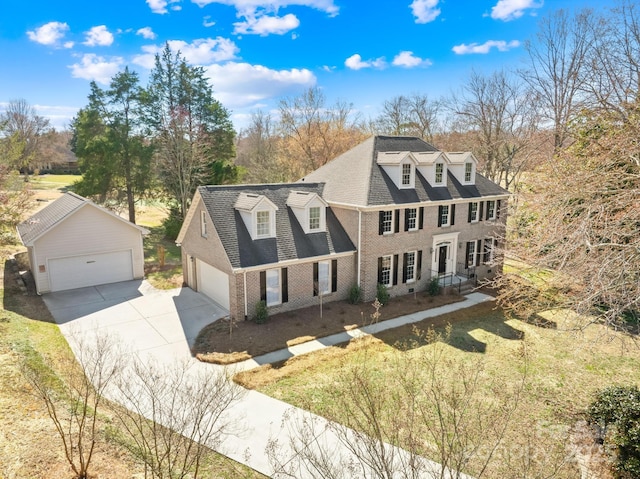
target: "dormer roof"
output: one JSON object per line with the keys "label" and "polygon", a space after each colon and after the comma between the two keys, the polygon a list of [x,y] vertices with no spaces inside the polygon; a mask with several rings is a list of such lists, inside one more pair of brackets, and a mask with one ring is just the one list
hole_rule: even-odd
{"label": "dormer roof", "polygon": [[447,152],[446,155],[449,159],[452,164],[463,164],[470,160],[477,164],[477,161],[474,156],[471,152]]}
{"label": "dormer roof", "polygon": [[449,159],[445,153],[440,151],[435,151],[431,152],[426,152],[414,153],[419,165],[429,166],[434,164],[439,160],[443,160],[444,163],[449,163]]}
{"label": "dormer roof", "polygon": [[238,196],[234,206],[235,209],[241,211],[252,212],[257,209],[261,206],[265,205],[269,208],[273,210],[278,210],[277,206],[265,196],[258,194],[241,192]]}
{"label": "dormer roof", "polygon": [[296,190],[291,192],[288,197],[286,202],[287,206],[294,208],[306,208],[314,199],[318,199],[326,208],[327,204],[326,201],[321,197],[317,194],[313,192]]}
{"label": "dormer roof", "polygon": [[411,152],[407,151],[398,151],[396,152],[378,152],[377,157],[377,163],[380,165],[398,165],[410,161],[417,165],[417,161]]}

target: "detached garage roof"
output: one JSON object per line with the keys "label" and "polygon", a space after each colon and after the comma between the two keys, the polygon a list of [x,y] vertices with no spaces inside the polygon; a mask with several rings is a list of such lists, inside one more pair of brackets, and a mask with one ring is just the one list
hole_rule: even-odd
{"label": "detached garage roof", "polygon": [[148,230],[132,223],[105,208],[99,206],[87,199],[72,192],[68,192],[17,226],[18,233],[22,242],[26,246],[32,246],[35,241],[44,234],[85,206],[88,206],[96,208],[139,230],[143,234],[149,234]]}

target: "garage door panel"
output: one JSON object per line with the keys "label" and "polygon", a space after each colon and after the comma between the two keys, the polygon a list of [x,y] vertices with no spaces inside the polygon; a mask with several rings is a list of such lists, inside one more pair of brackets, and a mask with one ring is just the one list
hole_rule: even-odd
{"label": "garage door panel", "polygon": [[134,278],[133,272],[132,255],[130,250],[91,254],[62,258],[56,258],[48,260],[51,291],[59,291],[97,285],[130,280]]}
{"label": "garage door panel", "polygon": [[196,263],[197,285],[198,291],[209,297],[221,306],[228,310],[230,306],[229,295],[229,276],[225,273],[210,265],[197,259]]}

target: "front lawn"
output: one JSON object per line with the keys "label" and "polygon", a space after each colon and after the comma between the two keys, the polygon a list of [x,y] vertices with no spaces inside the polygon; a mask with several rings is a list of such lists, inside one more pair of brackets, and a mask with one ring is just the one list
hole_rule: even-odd
{"label": "front lawn", "polygon": [[[579,477],[574,452],[597,449],[588,433],[586,438],[578,432],[584,412],[598,390],[611,385],[639,384],[640,380],[640,351],[634,338],[606,330],[595,324],[583,331],[568,330],[574,319],[568,312],[544,313],[545,322],[535,325],[508,318],[491,303],[486,303],[436,318],[436,325],[451,324],[449,334],[440,328],[444,340],[435,342],[425,340],[428,330],[433,327],[433,320],[380,333],[369,339],[353,341],[346,347],[330,347],[318,352],[294,358],[279,364],[265,366],[236,376],[236,382],[344,424],[351,424],[354,414],[335,404],[348,390],[344,383],[346,377],[367,366],[382,386],[379,394],[406,394],[393,386],[397,380],[398,364],[403,364],[407,374],[424,374],[422,394],[430,394],[430,379],[426,367],[417,371],[409,365],[421,364],[424,358],[440,350],[444,359],[437,372],[441,392],[460,385],[461,376],[450,373],[463,364],[482,372],[480,387],[481,401],[504,401],[516,408],[507,428],[504,439],[483,477]],[[397,416],[402,411],[387,411],[379,416],[383,421]],[[524,386],[519,396],[513,393],[524,378]],[[476,475],[472,460],[467,473]],[[597,477],[607,477],[602,469]],[[420,394],[411,400],[419,400]]]}

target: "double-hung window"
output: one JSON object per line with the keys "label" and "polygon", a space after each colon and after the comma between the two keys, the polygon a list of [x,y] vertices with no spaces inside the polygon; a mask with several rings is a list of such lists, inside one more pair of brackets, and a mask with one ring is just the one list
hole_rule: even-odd
{"label": "double-hung window", "polygon": [[478,202],[470,202],[469,204],[469,208],[468,221],[471,222],[477,222],[479,219],[479,217]]}
{"label": "double-hung window", "polygon": [[412,164],[408,164],[404,163],[406,164],[402,164],[402,171],[401,182],[402,186],[410,186],[411,184],[412,168]]}
{"label": "double-hung window", "polygon": [[280,269],[272,269],[266,271],[266,302],[267,306],[271,306],[279,304],[282,302],[281,297],[281,288]]}
{"label": "double-hung window", "polygon": [[318,264],[318,283],[317,287],[319,294],[327,294],[331,291],[330,286],[330,269],[331,263],[328,261],[319,261]]}
{"label": "double-hung window", "polygon": [[444,164],[442,163],[436,163],[435,166],[435,184],[438,185],[442,184],[443,182]]}
{"label": "double-hung window", "polygon": [[380,265],[380,269],[379,273],[380,283],[386,286],[392,286],[392,274],[393,260],[391,255],[381,257]]}
{"label": "double-hung window", "polygon": [[405,258],[404,259],[405,263],[404,274],[405,278],[405,282],[410,283],[415,281],[416,269],[416,252],[412,251],[405,254]]}
{"label": "double-hung window", "polygon": [[494,200],[488,200],[486,206],[487,209],[486,214],[486,218],[489,220],[495,220],[497,216],[496,215],[496,201]]}
{"label": "double-hung window", "polygon": [[417,208],[406,208],[405,211],[405,230],[410,231],[414,231],[418,229],[417,214]]}
{"label": "double-hung window", "polygon": [[464,178],[466,183],[470,183],[472,180],[472,175],[473,167],[472,163],[468,162],[466,164],[465,162],[465,167]]}
{"label": "double-hung window", "polygon": [[467,241],[466,254],[466,264],[467,268],[469,267],[473,267],[475,263],[476,249],[476,241],[469,241],[468,243]]}
{"label": "double-hung window", "polygon": [[393,210],[382,211],[381,219],[382,223],[381,228],[383,234],[389,233],[393,233]]}
{"label": "double-hung window", "polygon": [[320,207],[310,207],[309,210],[309,231],[316,231],[320,229],[321,217]]}
{"label": "double-hung window", "polygon": [[266,210],[256,211],[256,232],[258,238],[270,236],[270,225],[271,227],[270,211]]}

